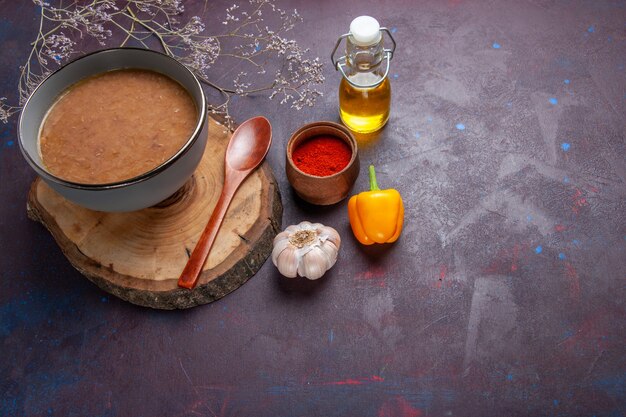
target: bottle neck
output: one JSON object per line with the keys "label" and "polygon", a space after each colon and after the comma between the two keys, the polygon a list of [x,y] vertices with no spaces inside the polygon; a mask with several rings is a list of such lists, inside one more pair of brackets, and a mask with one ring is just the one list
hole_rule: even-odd
{"label": "bottle neck", "polygon": [[350,73],[379,73],[381,68],[381,64],[384,58],[384,47],[382,38],[378,43],[364,46],[358,45],[351,41],[349,36],[346,41],[346,61]]}

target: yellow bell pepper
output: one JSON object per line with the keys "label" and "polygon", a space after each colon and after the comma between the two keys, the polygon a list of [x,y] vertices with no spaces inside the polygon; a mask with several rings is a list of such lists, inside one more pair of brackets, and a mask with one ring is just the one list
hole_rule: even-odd
{"label": "yellow bell pepper", "polygon": [[397,240],[402,230],[404,214],[404,208],[400,193],[394,189],[380,190],[377,184],[374,166],[369,165],[370,190],[351,197],[348,203],[348,213],[351,227],[355,236],[359,242],[365,245],[370,245],[376,243],[391,243]]}

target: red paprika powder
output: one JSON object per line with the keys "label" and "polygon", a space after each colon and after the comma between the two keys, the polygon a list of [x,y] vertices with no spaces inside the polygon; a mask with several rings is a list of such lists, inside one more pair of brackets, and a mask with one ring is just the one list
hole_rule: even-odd
{"label": "red paprika powder", "polygon": [[308,174],[321,177],[333,175],[346,167],[351,159],[352,153],[351,147],[343,140],[334,136],[324,135],[319,135],[306,140],[298,145],[292,152],[292,159],[297,168]]}

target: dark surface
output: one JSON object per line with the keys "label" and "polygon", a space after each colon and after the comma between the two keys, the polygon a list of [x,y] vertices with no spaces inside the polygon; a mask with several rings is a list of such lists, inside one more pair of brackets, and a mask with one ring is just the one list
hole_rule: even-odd
{"label": "dark surface", "polygon": [[[104,293],[73,269],[43,227],[26,218],[25,201],[34,174],[21,157],[16,141],[16,119],[0,127],[0,415],[5,416],[455,416],[622,416],[626,413],[625,386],[626,168],[625,155],[626,73],[626,3],[622,1],[534,1],[312,2],[280,2],[280,6],[298,9],[304,18],[293,37],[326,62],[336,39],[358,14],[371,14],[393,30],[399,45],[392,67],[393,107],[391,121],[379,137],[361,147],[362,170],[354,192],[367,187],[366,166],[376,164],[379,186],[398,188],[406,205],[405,230],[393,246],[361,247],[350,234],[345,201],[329,208],[312,207],[296,199],[284,175],[284,147],[291,133],[308,121],[337,119],[338,74],[327,64],[323,96],[313,109],[291,110],[263,97],[236,99],[232,114],[238,122],[260,113],[272,121],[275,141],[268,157],[281,187],[284,209],[283,226],[309,219],[335,227],[344,239],[337,264],[320,282],[282,279],[270,261],[246,285],[216,303],[184,311],[156,311],[134,306]],[[15,100],[18,71],[36,34],[37,10],[30,2],[0,1],[1,95]],[[219,13],[227,4],[211,5]]]}

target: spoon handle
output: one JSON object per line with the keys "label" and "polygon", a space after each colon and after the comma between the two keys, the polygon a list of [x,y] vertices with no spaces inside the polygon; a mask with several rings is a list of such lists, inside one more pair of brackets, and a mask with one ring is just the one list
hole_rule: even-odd
{"label": "spoon handle", "polygon": [[178,281],[178,286],[190,289],[194,288],[213,244],[234,194],[234,190],[238,187],[239,183],[230,185],[226,180],[219,199],[213,211],[211,216],[181,274]]}

